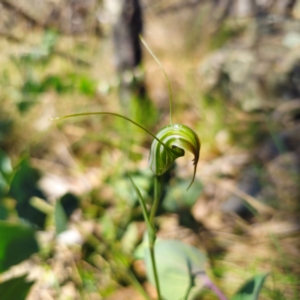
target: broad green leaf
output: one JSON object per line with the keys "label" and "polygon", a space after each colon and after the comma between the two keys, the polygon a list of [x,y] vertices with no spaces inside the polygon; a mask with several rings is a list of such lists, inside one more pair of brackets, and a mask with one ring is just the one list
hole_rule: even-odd
{"label": "broad green leaf", "polygon": [[[157,266],[161,292],[164,299],[169,300],[187,299],[189,292],[193,285],[193,280],[196,273],[204,270],[204,265],[206,260],[206,256],[196,248],[176,240],[158,240],[155,245],[155,257]],[[145,250],[145,251],[145,259],[147,275],[151,283],[155,285],[149,249]]]}
{"label": "broad green leaf", "polygon": [[201,296],[201,287],[200,287],[196,285],[197,286],[193,286],[190,290],[187,298],[185,299],[190,300],[197,300],[202,299]]}
{"label": "broad green leaf", "polygon": [[68,222],[68,220],[66,214],[60,201],[56,201],[54,216],[55,217],[56,233],[59,234],[64,231],[67,230]]}
{"label": "broad green leaf", "polygon": [[42,228],[44,227],[46,215],[34,207],[30,203],[30,199],[33,197],[37,197],[41,199],[46,199],[44,194],[38,186],[38,180],[40,179],[40,175],[38,171],[30,166],[29,160],[24,159],[19,165],[15,174],[12,180],[10,188],[10,194],[17,202],[16,210],[17,210],[19,216]]}
{"label": "broad green leaf", "polygon": [[233,297],[232,300],[257,300],[261,289],[268,274],[260,274],[255,276],[251,279],[252,280],[247,281]]}
{"label": "broad green leaf", "polygon": [[31,287],[34,283],[35,282],[30,281],[26,281],[26,276],[28,275],[24,275],[19,277],[8,280],[0,284],[0,290],[1,300],[25,300],[28,293]]}
{"label": "broad green leaf", "polygon": [[34,230],[27,226],[23,225],[8,223],[10,222],[0,221],[0,273],[5,271],[12,266],[17,264],[27,259],[34,253],[38,252],[38,246],[35,238],[35,234]]}

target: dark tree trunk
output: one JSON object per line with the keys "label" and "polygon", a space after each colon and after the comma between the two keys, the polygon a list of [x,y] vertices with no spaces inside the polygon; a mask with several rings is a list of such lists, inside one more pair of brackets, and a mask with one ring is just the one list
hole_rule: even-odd
{"label": "dark tree trunk", "polygon": [[142,55],[142,51],[139,36],[142,32],[143,25],[142,18],[142,11],[140,5],[139,0],[123,0],[121,6],[121,12],[117,21],[114,25],[113,33],[113,37],[115,52],[115,61],[118,72],[122,73],[127,70],[132,70],[141,63]]}
{"label": "dark tree trunk", "polygon": [[[139,0],[123,0],[119,2],[120,5],[118,18],[115,23],[113,29],[114,55],[114,59],[120,82],[119,93],[121,104],[123,108],[123,112],[128,115],[131,114],[131,117],[136,118],[141,116],[141,112],[138,113],[139,116],[132,116],[132,106],[138,107],[139,112],[146,104],[146,106],[150,104],[146,92],[144,81],[137,75],[141,69],[138,68],[142,61],[142,47],[139,37],[142,33],[143,23],[142,11]],[[138,103],[133,103],[134,101]]]}

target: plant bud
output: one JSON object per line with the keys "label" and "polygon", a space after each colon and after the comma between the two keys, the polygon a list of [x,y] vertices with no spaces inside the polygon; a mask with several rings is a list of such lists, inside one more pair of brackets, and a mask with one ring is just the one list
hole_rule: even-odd
{"label": "plant bud", "polygon": [[194,165],[194,171],[193,178],[188,188],[190,187],[194,180],[197,166],[200,154],[200,148],[201,146],[200,141],[196,133],[191,129],[187,126],[182,124],[172,124],[164,127],[158,132],[156,136],[161,142],[161,143],[154,139],[152,143],[150,153],[149,160],[149,164],[152,171],[157,175],[161,175],[165,173],[169,168],[174,161],[179,157],[184,156],[186,150],[190,152],[194,155],[193,163]]}

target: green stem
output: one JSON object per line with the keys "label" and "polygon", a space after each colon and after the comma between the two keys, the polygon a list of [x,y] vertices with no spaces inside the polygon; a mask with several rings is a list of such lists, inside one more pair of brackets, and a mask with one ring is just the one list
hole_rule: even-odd
{"label": "green stem", "polygon": [[151,259],[153,271],[155,283],[157,291],[158,299],[158,300],[162,300],[161,295],[159,282],[158,273],[156,265],[155,255],[154,250],[154,242],[152,243],[150,239],[149,243],[150,241],[149,247]]}
{"label": "green stem", "polygon": [[[153,204],[151,208],[150,216],[150,220],[149,220],[152,227],[153,228],[155,228],[154,221],[155,216],[158,208],[161,192],[162,182],[162,176],[155,176],[154,179],[154,200]],[[156,264],[154,248],[155,240],[150,238],[150,234],[149,236],[149,247],[152,265],[155,283],[157,291],[158,296],[158,300],[161,300],[161,295],[159,281],[157,269]]]}
{"label": "green stem", "polygon": [[[158,203],[160,192],[159,182],[160,183],[158,176],[155,176],[155,199],[154,203],[156,203],[156,204],[152,206],[152,210],[151,211],[153,215],[152,220],[152,222],[150,219],[148,215],[148,213],[145,202],[138,188],[131,177],[129,173],[128,176],[137,194],[142,210],[144,219],[146,223],[148,235],[149,244],[149,248],[151,260],[153,271],[156,288],[157,288],[158,300],[161,300],[160,288],[159,283],[154,251],[154,246],[156,238],[156,233],[154,227],[154,218]],[[153,210],[153,209],[156,205],[156,209]]]}
{"label": "green stem", "polygon": [[162,176],[155,175],[154,180],[154,200],[153,204],[151,208],[150,217],[150,222],[154,228],[154,220],[159,204],[160,197],[162,188]]}

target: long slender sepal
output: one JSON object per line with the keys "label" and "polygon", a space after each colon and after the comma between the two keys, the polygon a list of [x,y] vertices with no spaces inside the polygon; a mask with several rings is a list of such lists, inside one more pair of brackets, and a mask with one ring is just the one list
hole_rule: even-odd
{"label": "long slender sepal", "polygon": [[143,130],[153,137],[161,146],[165,148],[165,150],[171,154],[172,152],[172,150],[170,149],[162,142],[150,131],[141,125],[127,117],[116,113],[110,112],[87,112],[85,113],[80,113],[67,115],[60,117],[50,118],[50,120],[54,121],[64,119],[75,117],[87,116],[94,115],[110,115],[125,119],[126,120],[137,126],[141,129]]}
{"label": "long slender sepal", "polygon": [[139,36],[141,41],[154,59],[160,67],[162,70],[164,74],[168,85],[169,95],[170,114],[170,124],[173,124],[173,112],[172,114],[173,108],[173,98],[171,86],[168,76],[163,66],[160,62],[159,60],[150,48],[148,44],[146,42],[142,37],[141,35]]}

